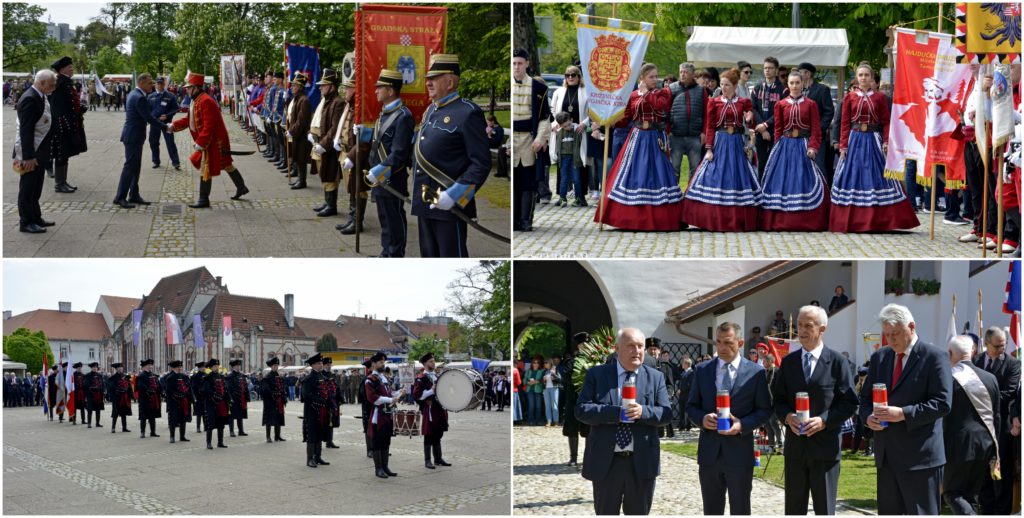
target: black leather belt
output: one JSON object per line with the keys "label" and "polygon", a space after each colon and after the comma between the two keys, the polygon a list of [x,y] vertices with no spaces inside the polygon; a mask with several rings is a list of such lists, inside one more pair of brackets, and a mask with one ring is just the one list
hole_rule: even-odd
{"label": "black leather belt", "polygon": [[877,124],[857,123],[851,123],[851,130],[855,131],[866,132],[881,132],[882,126]]}
{"label": "black leather belt", "polygon": [[734,126],[721,126],[716,128],[716,132],[725,132],[729,134],[733,134],[735,133],[742,132],[741,128]]}
{"label": "black leather belt", "polygon": [[617,451],[619,452],[614,452],[614,455],[618,457],[629,457],[633,455],[633,451]]}
{"label": "black leather belt", "polygon": [[810,130],[802,130],[798,128],[794,128],[791,130],[789,130],[784,133],[784,136],[795,138],[810,138]]}

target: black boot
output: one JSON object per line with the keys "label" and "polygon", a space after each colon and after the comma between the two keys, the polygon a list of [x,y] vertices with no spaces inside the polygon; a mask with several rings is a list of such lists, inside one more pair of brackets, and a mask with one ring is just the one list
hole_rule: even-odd
{"label": "black boot", "polygon": [[329,465],[330,463],[322,459],[322,442],[318,441],[315,444],[316,460],[317,464],[322,465]]}
{"label": "black boot", "polygon": [[[123,415],[121,417],[122,432],[126,432],[129,433],[132,431],[127,428],[126,422],[127,424],[127,417]],[[112,430],[115,425],[112,421]]]}
{"label": "black boot", "polygon": [[266,442],[268,443],[272,443],[273,441],[271,437],[271,426],[267,425],[269,426],[264,427],[266,428]]}
{"label": "black boot", "polygon": [[348,219],[344,222],[336,225],[336,230],[343,231],[347,228],[354,225],[355,221],[356,207],[356,198],[350,194],[348,197],[349,204],[348,215]]}
{"label": "black boot", "polygon": [[441,466],[453,466],[442,458],[442,449],[440,443],[433,445],[434,461],[436,465]]}
{"label": "black boot", "polygon": [[575,434],[568,437],[569,442],[570,456],[570,460],[567,465],[570,466],[577,466],[579,440],[579,436]]}
{"label": "black boot", "polygon": [[169,430],[170,432],[170,436],[169,440],[171,444],[174,444],[175,442],[175,431],[173,427],[172,426]]}
{"label": "black boot", "polygon": [[277,425],[275,425],[275,441],[282,442],[286,441],[281,435],[281,426]]}
{"label": "black boot", "polygon": [[521,193],[521,220],[519,223],[520,230],[525,231],[532,231],[533,218],[535,203],[534,193],[529,191]]}
{"label": "black boot", "polygon": [[318,465],[315,458],[315,446],[312,440],[309,440],[306,445],[307,461],[306,466],[317,469]]}
{"label": "black boot", "polygon": [[342,235],[354,235],[358,224],[361,233],[365,227],[363,225],[367,201],[367,198],[357,197],[355,213],[354,218],[351,225],[340,230]]}
{"label": "black boot", "polygon": [[151,418],[149,419],[150,429],[150,437],[160,437],[155,431],[155,418]]}
{"label": "black boot", "polygon": [[389,450],[390,446],[388,449],[381,452],[382,471],[389,477],[395,477],[399,474],[392,472],[389,468],[389,461],[390,455]]}
{"label": "black boot", "polygon": [[206,433],[206,445],[207,449],[213,449],[212,442],[212,433],[213,433],[211,429],[207,428]]}
{"label": "black boot", "polygon": [[222,427],[217,429],[218,443],[217,447],[220,448],[227,448],[227,447],[223,442],[223,429]]}
{"label": "black boot", "polygon": [[96,410],[95,415],[95,427],[100,428],[104,426],[101,423],[101,419],[100,412]]}
{"label": "black boot", "polygon": [[54,191],[60,193],[74,193],[78,188],[67,183],[68,163],[61,164],[57,162],[54,168],[54,174],[55,184]]}
{"label": "black boot", "polygon": [[330,217],[338,214],[337,209],[338,190],[336,188],[335,190],[326,192],[327,205],[324,209],[317,213],[317,217]]}
{"label": "black boot", "polygon": [[368,458],[372,458],[373,457],[372,452],[372,442],[368,435],[364,434],[365,439],[367,456]]}
{"label": "black boot", "polygon": [[244,432],[244,428],[243,421],[242,419],[238,419],[238,436],[248,436],[248,434]]}
{"label": "black boot", "polygon": [[[179,431],[180,439],[178,439],[182,442],[190,442],[190,440],[186,438],[185,433],[186,429],[186,425],[183,423],[179,425]],[[173,436],[173,430],[172,432],[172,438]]]}
{"label": "black boot", "polygon": [[229,429],[230,437],[236,437],[236,435],[234,429],[234,419],[232,418],[230,419],[229,420],[228,427]]}
{"label": "black boot", "polygon": [[383,471],[382,466],[382,452],[379,450],[371,450],[371,457],[373,458],[375,470],[375,477],[382,478],[386,479],[390,477]]}
{"label": "black boot", "polygon": [[240,172],[236,169],[227,173],[236,187],[236,194],[230,198],[233,200],[237,200],[246,194],[250,192],[246,186]]}
{"label": "black boot", "polygon": [[432,451],[431,445],[424,443],[425,468],[430,469],[435,469],[434,465],[431,461],[431,449]]}
{"label": "black boot", "polygon": [[326,209],[326,208],[328,204],[327,202],[328,198],[328,193],[325,189],[324,194],[324,203],[320,205],[313,207],[313,211],[315,212],[319,212]]}
{"label": "black boot", "polygon": [[145,420],[140,420],[140,438],[146,438],[146,431],[145,433],[147,421]]}
{"label": "black boot", "polygon": [[188,205],[189,207],[194,209],[203,208],[209,208],[210,204],[209,197],[212,190],[212,178],[211,180],[201,181],[200,180],[199,197],[196,203]]}
{"label": "black boot", "polygon": [[327,435],[326,448],[337,449],[340,447],[333,442],[334,428],[329,428]]}
{"label": "black boot", "polygon": [[291,189],[295,190],[299,189],[303,189],[307,187],[306,179],[307,175],[307,164],[298,164],[293,161],[294,166],[297,171],[298,177],[297,181],[291,185]]}

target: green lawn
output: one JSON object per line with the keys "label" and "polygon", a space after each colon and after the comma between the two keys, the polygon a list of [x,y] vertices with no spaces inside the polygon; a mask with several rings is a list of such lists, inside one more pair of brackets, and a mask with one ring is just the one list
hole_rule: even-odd
{"label": "green lawn", "polygon": [[[850,453],[844,451],[841,463],[841,475],[839,479],[838,496],[838,501],[860,508],[870,510],[876,509],[876,470],[873,458]],[[780,487],[784,487],[784,455],[774,455],[768,463],[768,456],[763,456],[761,460],[762,466],[754,471],[755,476]],[[662,443],[662,449],[671,453],[696,459],[697,453],[697,445],[693,443],[679,444],[668,444]],[[767,463],[767,471],[764,470]]]}
{"label": "green lawn", "polygon": [[[510,133],[511,121],[511,110],[499,110],[494,111],[495,116],[502,128],[505,128],[506,134]],[[485,108],[485,116],[487,115]]]}
{"label": "green lawn", "polygon": [[485,198],[493,207],[507,209],[511,207],[511,195],[510,182],[508,178],[493,178],[494,170],[492,166],[491,177],[486,181],[478,193],[478,197]]}

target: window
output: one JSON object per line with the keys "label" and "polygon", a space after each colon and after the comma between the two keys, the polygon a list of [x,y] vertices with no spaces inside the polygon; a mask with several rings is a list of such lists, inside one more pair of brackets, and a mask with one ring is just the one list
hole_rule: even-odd
{"label": "window", "polygon": [[88,358],[91,360],[95,359],[95,350],[94,348],[90,348]]}

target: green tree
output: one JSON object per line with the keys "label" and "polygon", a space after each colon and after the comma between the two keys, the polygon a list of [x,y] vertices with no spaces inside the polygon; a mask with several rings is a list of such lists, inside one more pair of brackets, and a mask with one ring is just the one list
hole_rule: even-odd
{"label": "green tree", "polygon": [[173,29],[175,17],[179,7],[172,3],[160,3],[140,4],[128,4],[125,13],[126,26],[132,41],[132,54],[131,59],[134,69],[163,74],[167,65],[172,62],[177,54]]}
{"label": "green tree", "polygon": [[24,363],[28,371],[34,373],[41,372],[44,353],[46,356],[48,366],[54,364],[54,356],[45,335],[42,331],[33,332],[26,328],[19,328],[10,335],[3,337],[3,351],[12,361]]}
{"label": "green tree", "polygon": [[45,24],[39,20],[45,14],[45,7],[23,3],[4,3],[2,7],[3,11],[3,70],[8,71],[22,71],[18,69],[31,67],[37,60],[54,52],[60,48],[60,43],[47,37]]}
{"label": "green tree", "polygon": [[446,351],[448,344],[445,340],[439,338],[435,333],[429,336],[422,336],[418,339],[410,343],[409,353],[407,357],[410,362],[418,361],[419,358],[428,353],[433,353],[438,362],[444,362]]}
{"label": "green tree", "polygon": [[331,333],[329,332],[324,334],[315,342],[316,352],[334,352],[338,350],[338,347],[336,337]]}
{"label": "green tree", "polygon": [[521,334],[517,348],[524,360],[529,361],[523,354],[532,357],[539,354],[545,358],[564,354],[566,347],[566,338],[564,329],[556,324],[548,322],[542,322],[529,327]]}
{"label": "green tree", "polygon": [[510,37],[510,27],[508,21],[510,13],[510,4],[490,3],[448,3],[448,32],[447,51],[460,55],[460,64],[462,71],[459,88],[460,95],[469,98],[485,96],[489,98],[489,111],[494,113],[497,96],[504,96],[511,90],[509,85],[511,52],[508,44]]}
{"label": "green tree", "polygon": [[131,71],[127,56],[124,55],[115,49],[110,47],[105,47],[98,52],[93,61],[95,72],[101,77],[107,74],[126,73],[130,73]]}
{"label": "green tree", "polygon": [[455,317],[461,324],[460,342],[476,347],[479,352],[485,344],[495,343],[495,350],[502,352],[503,357],[508,357],[511,332],[509,315],[511,306],[510,297],[511,264],[507,261],[480,261],[475,267],[460,270],[457,278],[450,283],[447,298]]}

